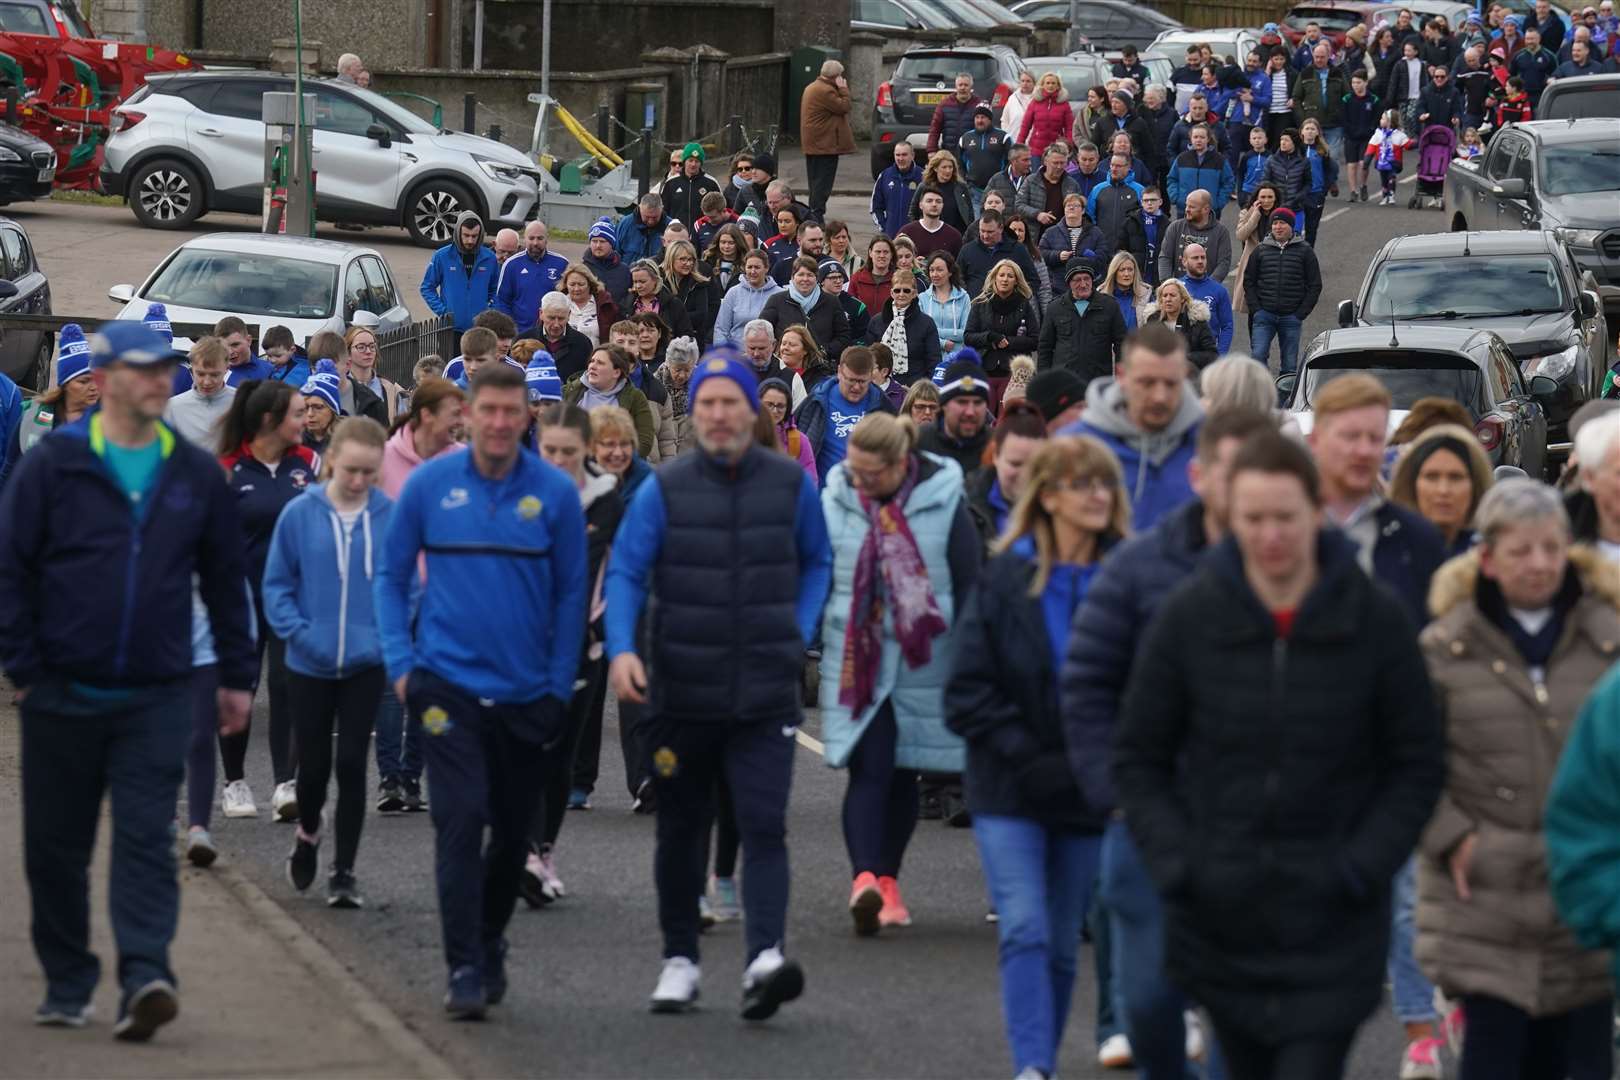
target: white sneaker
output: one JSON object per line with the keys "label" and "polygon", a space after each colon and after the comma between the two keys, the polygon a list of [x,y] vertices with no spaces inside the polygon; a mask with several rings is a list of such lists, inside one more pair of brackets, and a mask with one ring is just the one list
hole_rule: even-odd
{"label": "white sneaker", "polygon": [[295,780],[279,783],[275,788],[272,799],[272,803],[275,821],[282,823],[291,823],[297,820],[299,815]]}
{"label": "white sneaker", "polygon": [[785,958],[778,945],[760,951],[744,972],[741,1016],[746,1020],[759,1021],[767,1019],[776,1013],[782,1004],[796,999],[802,994],[805,983],[803,970],[797,962]]}
{"label": "white sneaker", "polygon": [[228,818],[248,818],[257,816],[257,809],[251,788],[245,780],[238,780],[227,783],[224,787],[222,795],[223,815]]}
{"label": "white sneaker", "polygon": [[553,855],[548,851],[538,855],[538,874],[542,883],[542,889],[554,900],[563,897],[566,893],[564,885],[556,871]]}
{"label": "white sneaker", "polygon": [[1185,1056],[1190,1061],[1200,1061],[1204,1058],[1206,1050],[1206,1040],[1200,1016],[1195,1010],[1184,1010],[1185,1036]]}
{"label": "white sneaker", "polygon": [[674,957],[666,959],[656,987],[650,999],[650,1010],[656,1013],[676,1013],[688,1011],[696,1006],[700,994],[699,987],[701,972],[699,965],[684,957]]}
{"label": "white sneaker", "polygon": [[1132,1067],[1134,1061],[1127,1035],[1120,1033],[1111,1036],[1100,1045],[1097,1057],[1099,1065],[1105,1068],[1124,1069]]}

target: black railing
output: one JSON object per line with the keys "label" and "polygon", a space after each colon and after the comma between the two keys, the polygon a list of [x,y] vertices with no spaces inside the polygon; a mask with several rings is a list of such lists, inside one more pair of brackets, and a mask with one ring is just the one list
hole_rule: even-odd
{"label": "black railing", "polygon": [[415,385],[413,369],[422,358],[435,355],[447,362],[459,353],[459,341],[451,317],[443,316],[414,322],[390,331],[377,334],[379,350],[377,369],[381,376],[408,388]]}

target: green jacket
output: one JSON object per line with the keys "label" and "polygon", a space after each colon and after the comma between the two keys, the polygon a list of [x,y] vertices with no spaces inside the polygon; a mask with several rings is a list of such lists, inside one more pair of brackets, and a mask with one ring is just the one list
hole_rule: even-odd
{"label": "green jacket", "polygon": [[[627,381],[618,395],[618,404],[629,413],[637,433],[637,449],[642,458],[648,458],[654,449],[656,434],[656,427],[651,407],[645,394]],[[564,387],[563,395],[565,403],[579,405],[584,395],[583,372],[572,377]]]}

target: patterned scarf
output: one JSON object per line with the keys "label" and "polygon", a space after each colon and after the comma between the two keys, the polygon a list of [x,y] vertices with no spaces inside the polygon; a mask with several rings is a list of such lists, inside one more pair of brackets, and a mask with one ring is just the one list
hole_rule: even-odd
{"label": "patterned scarf", "polygon": [[892,373],[897,376],[903,376],[909,374],[909,360],[904,312],[895,311],[881,338],[881,342],[890,349],[893,361]]}
{"label": "patterned scarf", "polygon": [[[881,666],[885,617],[883,592],[893,605],[895,632],[904,662],[914,670],[930,661],[932,641],[948,629],[933,593],[928,573],[903,510],[919,478],[919,459],[911,455],[900,489],[889,499],[880,503],[861,493],[860,500],[870,527],[856,560],[849,620],[840,678],[839,703],[858,715],[872,703],[876,678]],[[881,570],[882,592],[878,580]]]}

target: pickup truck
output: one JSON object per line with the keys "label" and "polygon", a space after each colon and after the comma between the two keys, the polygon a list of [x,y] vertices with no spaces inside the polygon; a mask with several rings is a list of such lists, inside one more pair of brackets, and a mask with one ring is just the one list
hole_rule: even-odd
{"label": "pickup truck", "polygon": [[1581,270],[1592,272],[1606,311],[1620,311],[1620,195],[1615,178],[1620,175],[1620,124],[1609,118],[1534,121],[1507,125],[1495,134],[1485,155],[1470,161],[1452,161],[1445,183],[1445,205],[1451,210],[1451,231],[1486,230],[1538,230],[1555,232],[1566,244]]}

